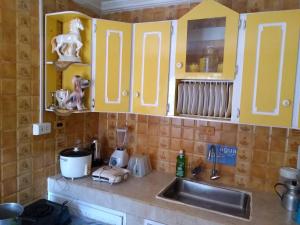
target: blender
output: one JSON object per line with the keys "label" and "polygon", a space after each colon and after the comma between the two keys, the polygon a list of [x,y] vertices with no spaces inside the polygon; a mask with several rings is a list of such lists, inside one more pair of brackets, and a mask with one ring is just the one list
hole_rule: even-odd
{"label": "blender", "polygon": [[129,157],[126,149],[127,137],[127,133],[128,129],[126,128],[117,128],[116,133],[117,145],[114,152],[113,153],[110,158],[109,162],[109,166],[113,166],[123,168],[127,166]]}

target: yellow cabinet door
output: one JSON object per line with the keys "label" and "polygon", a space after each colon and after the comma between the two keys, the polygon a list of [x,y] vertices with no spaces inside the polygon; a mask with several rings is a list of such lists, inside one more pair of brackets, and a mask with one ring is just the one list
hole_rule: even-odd
{"label": "yellow cabinet door", "polygon": [[250,14],[247,17],[246,30],[244,68],[242,82],[242,88],[240,122],[269,126],[282,126],[289,127],[291,126],[296,72],[300,22],[300,10],[290,10],[292,11],[269,12]]}
{"label": "yellow cabinet door", "polygon": [[300,130],[300,105],[299,103],[298,110],[298,127]]}
{"label": "yellow cabinet door", "polygon": [[113,21],[103,20],[96,20],[96,28],[95,65],[95,88],[94,111],[103,112],[103,111],[116,112],[129,112],[129,101],[130,79],[130,70],[131,48],[131,34],[132,26],[131,24]]}
{"label": "yellow cabinet door", "polygon": [[134,57],[133,80],[133,112],[136,113],[156,115],[166,115],[168,87],[169,67],[171,28],[171,21],[165,21],[163,22],[143,23],[135,24],[134,33]]}
{"label": "yellow cabinet door", "polygon": [[238,35],[239,17],[238,13],[226,7],[219,3],[212,0],[203,0],[202,2],[178,20],[178,26],[176,46],[176,67],[175,71],[177,79],[210,79],[233,80],[235,76],[237,41]]}

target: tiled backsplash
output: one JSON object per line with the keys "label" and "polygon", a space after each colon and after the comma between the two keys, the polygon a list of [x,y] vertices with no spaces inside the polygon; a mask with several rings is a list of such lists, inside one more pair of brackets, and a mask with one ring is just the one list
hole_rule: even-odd
{"label": "tiled backsplash", "polygon": [[[1,202],[15,202],[28,203],[34,199],[39,198],[46,192],[46,180],[47,176],[56,174],[57,154],[61,149],[74,144],[75,140],[79,139],[83,142],[87,142],[90,137],[97,136],[97,126],[98,114],[92,115],[88,114],[74,115],[68,118],[59,118],[50,113],[45,113],[45,121],[50,121],[54,126],[56,121],[62,121],[66,125],[60,129],[54,128],[52,134],[36,137],[32,136],[32,123],[38,121],[39,99],[39,41],[38,0],[1,0],[0,7],[0,144],[1,160],[0,164],[1,176],[1,193],[0,198]],[[63,0],[44,0],[44,6],[45,12],[49,12],[67,10],[82,10],[71,1]]]}
{"label": "tiled backsplash", "polygon": [[116,143],[116,127],[121,127],[128,126],[129,133],[128,138],[128,151],[131,153],[144,153],[150,155],[152,166],[157,170],[175,174],[176,157],[180,149],[184,149],[187,156],[189,171],[196,166],[201,164],[204,169],[203,179],[208,179],[210,172],[211,164],[206,161],[207,147],[209,143],[221,144],[238,147],[237,163],[235,167],[230,166],[218,165],[218,168],[221,174],[221,183],[246,187],[267,191],[273,191],[273,185],[278,179],[279,168],[283,166],[296,166],[297,149],[300,144],[300,130],[243,125],[218,122],[208,122],[199,120],[161,117],[127,114],[99,113],[99,134],[106,157],[110,156]]}

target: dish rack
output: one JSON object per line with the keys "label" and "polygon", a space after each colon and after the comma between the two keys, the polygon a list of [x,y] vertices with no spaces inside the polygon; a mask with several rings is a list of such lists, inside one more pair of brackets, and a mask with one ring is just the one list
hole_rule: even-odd
{"label": "dish rack", "polygon": [[183,80],[179,80],[177,87],[177,103],[175,109],[177,115],[183,116],[194,117],[202,117],[214,119],[221,119],[230,120],[231,116],[232,104],[233,82],[225,81],[215,81]]}

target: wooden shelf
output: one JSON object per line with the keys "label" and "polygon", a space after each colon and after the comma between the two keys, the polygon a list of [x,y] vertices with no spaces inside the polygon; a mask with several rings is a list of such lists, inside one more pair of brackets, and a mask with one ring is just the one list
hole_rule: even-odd
{"label": "wooden shelf", "polygon": [[[90,64],[86,63],[79,63],[77,62],[72,64],[69,66],[73,65],[80,66],[90,66]],[[54,65],[54,61],[46,61],[46,65]]]}
{"label": "wooden shelf", "polygon": [[70,116],[68,115],[74,114],[87,113],[92,111],[90,110],[80,110],[82,111],[76,110],[69,110],[71,111],[67,110],[63,110],[66,112],[65,115],[63,115],[64,113],[62,112],[60,113],[54,110],[48,108],[44,109],[48,112],[53,112],[59,116]]}
{"label": "wooden shelf", "polygon": [[174,115],[176,116],[185,117],[199,119],[201,118],[202,119],[220,120],[224,120],[227,121],[231,120],[231,116],[229,117],[222,117],[206,116],[197,115],[183,114],[177,114],[179,115]]}

